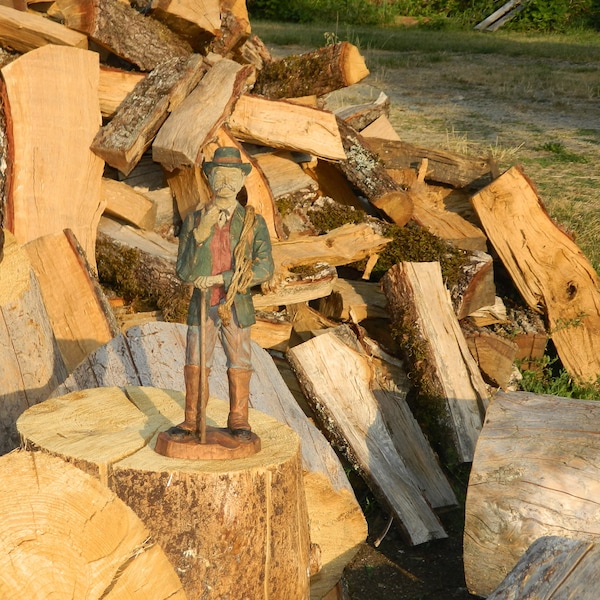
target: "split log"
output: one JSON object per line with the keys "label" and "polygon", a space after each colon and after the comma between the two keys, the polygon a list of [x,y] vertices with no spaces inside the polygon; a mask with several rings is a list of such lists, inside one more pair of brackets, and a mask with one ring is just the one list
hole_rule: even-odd
{"label": "split log", "polygon": [[256,321],[251,330],[251,339],[263,349],[275,350],[281,352],[285,352],[288,348],[292,331],[292,323],[286,316],[278,313],[264,312],[256,315]]}
{"label": "split log", "polygon": [[595,381],[600,373],[600,279],[591,264],[573,240],[550,219],[534,187],[519,167],[513,167],[472,198],[473,205],[490,240],[526,303],[534,310],[545,310],[553,340],[564,368],[576,379],[582,381]]}
{"label": "split log", "polygon": [[25,250],[18,245],[13,235],[7,230],[0,265],[0,378],[3,387],[0,396],[0,454],[10,451],[20,444],[15,424],[18,417],[29,407],[46,399],[53,389],[63,382],[68,374],[54,336],[38,283]]}
{"label": "split log", "polygon": [[[405,395],[384,390],[376,382],[368,358],[361,350],[355,337],[351,348],[334,333],[324,333],[289,350],[287,356],[310,404],[326,433],[363,475],[377,498],[387,506],[403,526],[411,543],[417,544],[447,536],[430,505],[455,504],[455,498],[430,448],[406,405]],[[394,428],[390,425],[382,407],[384,402],[389,411],[393,408]],[[392,433],[402,431],[401,437]]]}
{"label": "split log", "polygon": [[[306,172],[317,181],[322,194],[331,198],[342,205],[351,206],[357,209],[365,210],[365,203],[360,200],[344,174],[333,164],[327,161],[322,160],[318,160],[316,164],[304,166]],[[377,211],[374,207],[373,212]]]}
{"label": "split log", "polygon": [[389,116],[390,104],[389,97],[383,92],[381,92],[375,101],[358,105],[345,106],[335,110],[334,113],[337,117],[343,120],[356,131],[360,132],[382,116]]}
{"label": "split log", "polygon": [[400,137],[392,125],[387,116],[382,115],[369,125],[360,131],[361,135],[367,139],[372,138],[384,139],[394,141],[400,141]]}
{"label": "split log", "polygon": [[487,238],[483,231],[466,220],[456,213],[448,211],[444,207],[442,198],[434,193],[424,181],[429,162],[425,158],[419,168],[417,180],[410,185],[408,192],[413,204],[413,220],[430,232],[440,238],[448,241],[456,247],[467,250],[487,251]]}
{"label": "split log", "polygon": [[586,540],[580,540],[557,536],[544,536],[533,543],[512,570],[493,593],[487,596],[487,600],[524,600],[528,598],[536,598],[536,600],[549,600],[561,598],[576,598],[580,600],[596,600],[598,592],[598,562],[600,558],[600,545]]}
{"label": "split log", "polygon": [[438,410],[437,420],[445,424],[451,434],[459,460],[463,462],[472,461],[476,443],[482,426],[482,416],[485,412],[489,395],[481,374],[471,354],[451,304],[448,293],[444,285],[439,263],[399,263],[389,270],[382,281],[392,320],[415,355],[408,357],[413,366],[419,387],[426,389],[429,401],[438,404],[427,408],[430,419],[432,410]]}
{"label": "split log", "polygon": [[469,261],[461,267],[459,280],[456,289],[452,289],[452,299],[457,317],[460,320],[472,314],[481,308],[494,305],[496,298],[496,288],[494,280],[493,261],[491,256],[483,252],[475,251],[469,254]]}
{"label": "split log", "polygon": [[263,285],[261,290],[252,292],[253,306],[257,309],[271,310],[278,307],[282,307],[318,299],[330,295],[337,276],[337,270],[332,266],[321,262],[306,268],[299,268],[297,273],[292,271],[288,272],[284,269],[276,272],[272,282]]}
{"label": "split log", "polygon": [[90,269],[72,234],[66,232],[41,237],[30,242],[25,246],[34,271],[38,279],[44,302],[64,363],[70,372],[91,352],[118,334],[119,329],[109,305],[98,283],[91,278]]}
{"label": "split log", "polygon": [[208,51],[227,57],[235,55],[251,34],[251,27],[246,2],[245,0],[220,0],[221,24],[220,32],[212,43],[208,46]]}
{"label": "split log", "polygon": [[255,70],[250,66],[242,66],[228,59],[221,59],[216,61],[193,91],[187,97],[170,115],[159,131],[152,145],[153,160],[162,164],[167,170],[200,164],[202,159],[201,150],[215,135],[230,113],[236,101],[243,92],[248,80]]}
{"label": "split log", "polygon": [[152,0],[150,5],[152,17],[165,24],[168,28],[176,33],[184,40],[197,52],[204,53],[209,43],[220,31],[221,24],[220,5],[219,0],[203,0],[199,2],[195,0]]}
{"label": "split log", "polygon": [[11,48],[20,53],[24,53],[47,44],[64,45],[88,50],[88,41],[86,36],[72,30],[43,16],[4,6],[0,6],[0,45],[5,48]]}
{"label": "split log", "polygon": [[368,318],[390,318],[387,309],[387,300],[378,283],[341,279],[337,279],[334,285],[332,294],[328,297],[321,300],[318,305],[319,312],[327,317],[358,323]]}
{"label": "split log", "polygon": [[291,55],[266,65],[257,75],[256,83],[253,88],[253,93],[272,99],[293,98],[312,95],[321,96],[331,92],[357,83],[369,75],[369,71],[364,60],[357,47],[346,41],[330,45],[299,55]]}
{"label": "split log", "polygon": [[[252,361],[254,373],[250,383],[250,405],[289,426],[302,438],[302,461],[304,472],[304,485],[309,514],[311,543],[319,545],[323,568],[311,580],[311,599],[318,600],[338,581],[344,568],[350,561],[366,537],[366,523],[338,458],[324,437],[300,409],[269,354],[252,343]],[[54,396],[93,387],[140,385],[184,391],[183,367],[185,360],[186,327],[180,324],[148,323],[138,327],[133,327],[94,353],[54,392]],[[227,398],[226,373],[226,359],[221,346],[217,343],[210,378],[211,396]]]}
{"label": "split log", "polygon": [[28,7],[28,3],[27,0],[0,0],[0,5],[6,6],[20,11],[27,11]]}
{"label": "split log", "polygon": [[100,67],[99,88],[99,94],[100,108],[102,116],[106,118],[112,119],[120,105],[133,90],[138,83],[146,77],[145,73],[126,71],[101,65]]}
{"label": "split log", "polygon": [[84,250],[88,261],[95,270],[95,245],[96,229],[102,210],[100,193],[103,161],[90,151],[89,146],[101,123],[101,118],[98,106],[98,54],[80,49],[54,45],[47,45],[24,55],[2,68],[2,76],[6,85],[7,97],[7,118],[12,127],[11,152],[11,182],[5,226],[13,232],[19,243],[24,244],[38,237],[71,229]]}
{"label": "split log", "polygon": [[463,188],[467,187],[478,189],[489,183],[492,179],[491,168],[488,160],[440,150],[421,148],[405,142],[392,141],[369,138],[368,142],[369,146],[379,157],[387,169],[393,169],[418,168],[424,159],[428,159],[428,171],[425,176],[426,181],[441,183],[457,188]]}
{"label": "split log", "polygon": [[40,600],[48,596],[113,600],[185,600],[185,594],[178,576],[161,548],[149,538],[149,531],[131,509],[106,487],[92,477],[61,459],[37,452],[14,452],[0,459],[1,469],[8,475],[0,501],[0,511],[3,516],[0,526],[2,549],[0,556],[0,596],[4,598],[27,597]]}
{"label": "split log", "polygon": [[160,128],[172,111],[183,102],[186,97],[202,78],[209,67],[198,54],[190,57],[176,58],[162,63],[137,84],[120,105],[116,114],[109,123],[100,129],[94,138],[91,149],[109,164],[127,176],[149,147]]}
{"label": "split log", "polygon": [[136,226],[141,229],[152,230],[156,221],[156,214],[157,210],[156,205],[145,196],[137,192],[127,184],[112,179],[102,178],[102,200],[106,203],[105,214],[125,221]]}
{"label": "split log", "polygon": [[311,307],[306,303],[301,303],[286,305],[286,312],[291,317],[294,334],[300,341],[306,341],[314,337],[325,330],[336,328],[339,324],[328,319],[319,312]]}
{"label": "split log", "polygon": [[338,266],[355,262],[378,252],[391,240],[375,232],[371,226],[366,223],[347,224],[332,230],[327,234],[316,236],[302,236],[274,243],[272,249],[274,262],[277,269],[288,270],[295,267],[323,262],[333,266]]}
{"label": "split log", "polygon": [[368,144],[360,134],[338,117],[337,121],[347,159],[335,165],[355,188],[373,205],[381,210],[395,223],[401,227],[405,225],[411,217],[413,209],[412,202],[408,194],[388,174],[378,157],[370,149]]}
{"label": "split log", "polygon": [[[308,595],[309,540],[307,511],[302,478],[299,437],[288,427],[257,411],[251,409],[249,418],[255,432],[261,439],[262,451],[249,458],[224,461],[188,460],[163,457],[154,451],[157,434],[180,422],[184,400],[182,393],[142,387],[112,388],[86,390],[52,399],[25,412],[18,421],[18,428],[27,446],[63,457],[107,486],[137,514],[179,574],[188,600],[222,599],[235,590],[239,597],[305,599]],[[208,425],[226,427],[229,403],[211,397],[207,409]]]}
{"label": "split log", "polygon": [[274,60],[270,51],[259,37],[253,33],[235,53],[234,59],[242,64],[251,64],[259,71]]}
{"label": "split log", "polygon": [[495,387],[506,389],[512,375],[519,345],[507,337],[496,334],[488,329],[475,327],[463,324],[462,329],[470,351],[478,366],[485,380]]}
{"label": "split log", "polygon": [[506,393],[498,392],[489,408],[476,450],[467,491],[464,548],[465,577],[469,592],[485,596],[491,593],[514,567],[530,545],[540,537],[551,535],[580,538],[597,543],[600,539],[600,525],[597,518],[597,501],[600,491],[598,468],[600,461],[600,404],[596,402],[519,392]]}
{"label": "split log", "polygon": [[281,151],[277,153],[258,153],[253,157],[264,174],[275,201],[285,199],[297,203],[306,200],[314,200],[319,196],[318,184],[308,175],[304,172],[302,168],[293,158],[290,152]]}
{"label": "split log", "polygon": [[256,96],[245,94],[238,101],[233,112],[228,120],[228,125],[234,137],[242,141],[255,143],[269,147],[301,151],[331,160],[342,160],[346,158],[336,120],[333,114],[326,111],[283,100],[270,100]]}
{"label": "split log", "polygon": [[187,57],[191,54],[190,46],[164,25],[153,19],[144,17],[127,3],[116,0],[57,0],[57,5],[69,28],[86,34],[97,43],[119,57],[137,66],[141,71],[151,71],[165,61],[176,58]]}

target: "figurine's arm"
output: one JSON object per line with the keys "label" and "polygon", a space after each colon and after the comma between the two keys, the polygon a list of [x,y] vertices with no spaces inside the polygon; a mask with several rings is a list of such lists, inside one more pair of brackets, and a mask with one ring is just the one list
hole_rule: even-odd
{"label": "figurine's arm", "polygon": [[[248,287],[252,287],[266,281],[272,277],[274,270],[271,243],[265,219],[257,213],[252,246],[252,280]],[[227,291],[231,283],[233,275],[233,270],[222,272],[225,289]]]}

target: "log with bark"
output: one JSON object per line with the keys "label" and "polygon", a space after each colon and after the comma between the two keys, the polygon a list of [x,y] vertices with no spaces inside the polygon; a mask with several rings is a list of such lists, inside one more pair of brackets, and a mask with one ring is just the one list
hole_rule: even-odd
{"label": "log with bark", "polygon": [[408,222],[412,215],[413,209],[412,201],[406,191],[390,177],[376,154],[372,152],[367,142],[358,132],[338,117],[337,121],[347,159],[335,165],[349,181],[370,203],[388,216],[393,222],[402,227]]}
{"label": "log with bark", "polygon": [[551,220],[533,185],[519,167],[512,167],[491,184],[472,197],[472,203],[492,244],[526,303],[532,309],[546,313],[552,338],[564,368],[578,381],[595,381],[600,373],[600,279],[591,264],[573,240]]}
{"label": "log with bark", "polygon": [[3,517],[0,523],[0,538],[2,549],[0,553],[0,598],[26,597],[40,600],[51,596],[67,598],[86,598],[90,600],[185,600],[186,596],[178,576],[165,554],[135,513],[112,492],[97,480],[59,458],[42,453],[20,451],[0,458],[1,470],[8,475],[3,487],[4,492],[0,498],[0,511]]}
{"label": "log with bark", "polygon": [[[301,468],[300,439],[290,428],[255,410],[249,412],[254,432],[261,438],[262,451],[249,458],[224,461],[189,460],[164,457],[154,451],[157,434],[180,422],[184,400],[183,393],[133,386],[125,388],[101,388],[86,390],[51,399],[27,411],[19,418],[18,427],[27,447],[64,458],[108,487],[137,514],[179,574],[183,588],[189,600],[221,599],[235,590],[240,597],[305,599],[309,592],[309,527]],[[207,421],[210,426],[225,427],[230,404],[212,397],[207,406]]]}
{"label": "log with bark", "polygon": [[116,0],[57,0],[57,4],[67,27],[86,34],[92,40],[115,55],[135,65],[142,71],[151,71],[163,62],[174,58],[187,57],[191,52],[191,47],[176,34],[163,24],[151,18],[146,18],[127,3]]}
{"label": "log with bark", "polygon": [[377,120],[382,116],[389,116],[390,104],[389,97],[383,92],[381,92],[375,101],[356,105],[344,106],[335,110],[334,113],[354,129],[360,133],[366,128]]}
{"label": "log with bark", "polygon": [[377,380],[368,356],[346,328],[342,328],[336,333],[324,333],[289,350],[287,356],[307,398],[321,425],[333,444],[339,448],[363,475],[378,499],[388,506],[403,528],[412,544],[418,544],[433,539],[447,537],[444,529],[431,507],[453,504],[457,501],[429,446],[406,405],[405,391],[396,392],[384,389]]}
{"label": "log with bark", "polygon": [[167,119],[168,115],[180,105],[205,74],[209,67],[199,55],[193,55],[189,57],[179,57],[163,62],[150,72],[144,79],[140,80],[120,104],[114,116],[94,137],[91,147],[92,151],[126,176],[131,172],[150,145],[161,126]]}
{"label": "log with bark", "polygon": [[369,75],[369,71],[362,56],[357,47],[346,41],[330,45],[299,55],[290,55],[284,58],[272,62],[259,71],[256,82],[253,88],[253,93],[272,99],[293,98],[313,95],[322,96],[331,92],[357,83]]}
{"label": "log with bark", "polygon": [[95,246],[96,228],[103,208],[101,204],[101,184],[103,161],[90,151],[90,145],[100,125],[101,120],[98,102],[98,53],[64,46],[48,45],[24,55],[2,68],[2,76],[6,86],[7,100],[5,104],[7,120],[10,124],[9,155],[11,163],[10,180],[5,227],[14,233],[19,243],[24,244],[41,236],[61,232],[67,228],[72,230],[85,252],[87,259],[95,271]]}
{"label": "log with bark", "polygon": [[418,168],[424,159],[428,159],[428,170],[425,176],[426,181],[441,183],[457,188],[466,188],[479,189],[492,180],[492,168],[488,160],[440,150],[417,147],[406,142],[368,138],[368,144],[372,151],[376,153],[387,169],[393,169]]}
{"label": "log with bark", "polygon": [[[317,600],[334,585],[366,537],[366,523],[339,460],[325,438],[301,410],[281,376],[270,355],[253,344],[252,361],[254,372],[250,385],[250,406],[288,425],[301,437],[304,485],[310,521],[310,540],[320,548],[323,567],[311,582],[311,598]],[[54,391],[53,397],[95,387],[126,386],[134,385],[185,391],[183,369],[185,360],[186,326],[179,324],[148,323],[132,327],[92,354]],[[214,363],[210,376],[210,390],[213,397],[226,398],[228,393],[226,382],[226,358],[219,343],[215,349]]]}
{"label": "log with bark", "polygon": [[600,492],[598,470],[600,447],[600,405],[597,401],[572,399],[522,392],[498,392],[489,407],[474,457],[467,494],[465,514],[464,559],[466,582],[471,593],[484,596],[491,593],[513,568],[530,545],[538,538],[549,535],[565,536],[597,542],[600,538],[600,528],[597,517],[597,499]]}
{"label": "log with bark", "polygon": [[0,378],[3,387],[0,396],[0,453],[9,452],[20,444],[15,424],[18,417],[28,408],[46,399],[53,389],[64,381],[68,373],[57,344],[39,286],[26,251],[16,241],[12,234],[6,230],[0,271]]}
{"label": "log with bark", "polygon": [[447,427],[460,461],[468,463],[472,460],[489,397],[489,393],[464,337],[443,282],[439,263],[399,263],[389,270],[382,281],[392,319],[402,338],[413,370],[413,377],[423,396],[431,405],[421,410],[437,411],[436,420]]}

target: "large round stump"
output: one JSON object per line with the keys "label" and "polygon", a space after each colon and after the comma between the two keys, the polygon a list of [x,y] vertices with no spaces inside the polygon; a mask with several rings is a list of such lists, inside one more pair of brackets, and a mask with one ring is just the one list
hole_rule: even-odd
{"label": "large round stump", "polygon": [[486,596],[493,592],[534,541],[541,537],[554,536],[600,542],[600,520],[598,516],[598,500],[600,496],[600,402],[571,399],[521,392],[497,393],[487,411],[486,418],[475,452],[466,499],[464,545],[464,562],[466,583],[471,593]]}
{"label": "large round stump", "polygon": [[[309,541],[307,512],[302,479],[299,438],[290,428],[257,411],[250,410],[250,423],[262,442],[262,450],[250,458],[230,460],[192,460],[163,457],[153,450],[157,435],[181,420],[184,398],[182,393],[142,387],[113,388],[84,390],[46,401],[28,410],[20,417],[17,426],[28,446],[61,456],[104,482],[137,513],[176,568],[189,599],[306,599],[309,593]],[[229,404],[211,397],[207,410],[207,426],[225,427]]]}
{"label": "large round stump", "polygon": [[150,542],[148,530],[130,508],[98,481],[61,459],[37,452],[13,452],[0,458],[0,465],[4,478],[0,500],[0,599],[27,598],[31,600],[45,600],[49,598],[73,598],[93,600],[186,600],[179,578],[159,546]]}

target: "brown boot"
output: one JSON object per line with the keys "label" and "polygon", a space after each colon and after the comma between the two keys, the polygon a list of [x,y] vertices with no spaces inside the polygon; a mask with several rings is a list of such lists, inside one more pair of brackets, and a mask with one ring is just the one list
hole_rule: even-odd
{"label": "brown boot", "polygon": [[[199,391],[200,367],[195,365],[184,365],[184,377],[186,390],[185,403],[185,420],[176,427],[189,431],[195,432],[197,427]],[[211,369],[206,368],[204,375],[203,384],[205,387],[205,398],[208,399],[208,377]]]}
{"label": "brown boot", "polygon": [[252,370],[238,369],[231,368],[227,370],[229,386],[230,410],[228,418],[228,429],[237,437],[244,439],[249,439],[251,429],[248,420],[249,385],[252,373]]}

